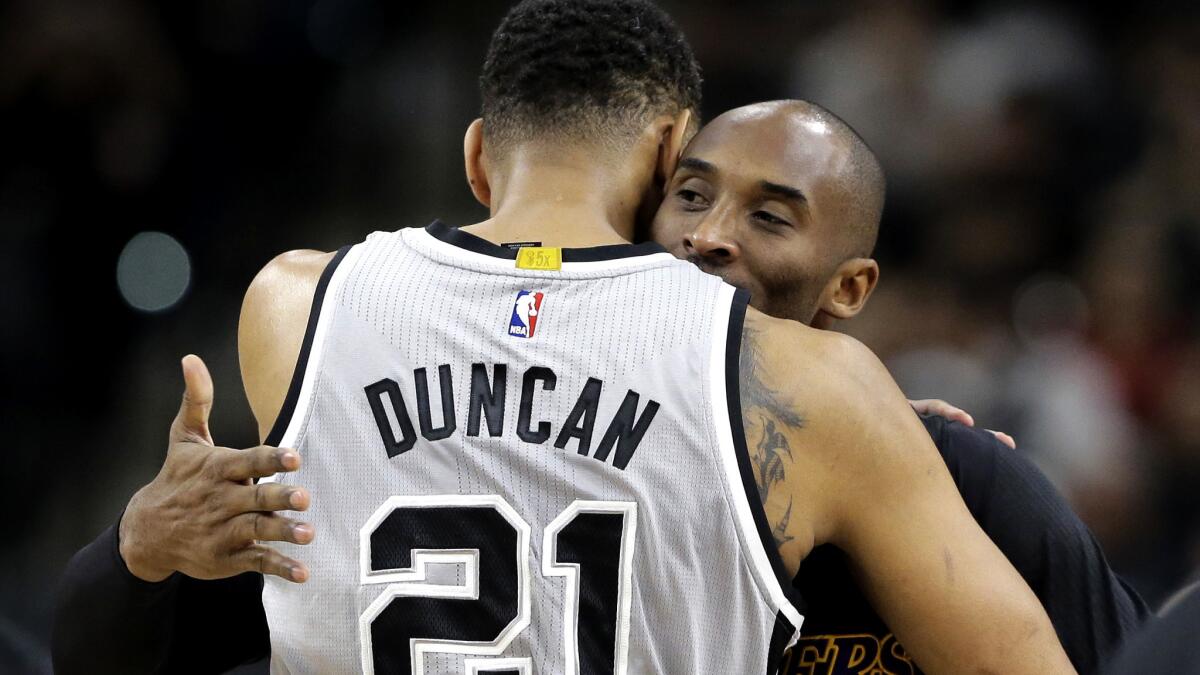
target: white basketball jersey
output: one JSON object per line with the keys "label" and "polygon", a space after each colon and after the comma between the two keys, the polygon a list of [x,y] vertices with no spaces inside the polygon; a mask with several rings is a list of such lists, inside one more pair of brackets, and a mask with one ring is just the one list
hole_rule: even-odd
{"label": "white basketball jersey", "polygon": [[653,244],[561,249],[503,247],[436,222],[427,228],[375,234],[337,254],[320,280],[291,389],[268,443],[298,449],[304,467],[275,479],[311,489],[315,542],[279,548],[310,565],[311,579],[301,586],[268,576],[264,592],[275,672],[565,675],[682,673],[771,673],[796,636],[802,619],[785,594],[786,584],[751,473],[737,397],[737,362],[747,296]]}

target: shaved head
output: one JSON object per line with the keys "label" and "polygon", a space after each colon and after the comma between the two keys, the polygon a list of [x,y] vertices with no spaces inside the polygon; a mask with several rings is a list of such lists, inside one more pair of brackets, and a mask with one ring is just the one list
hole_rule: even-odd
{"label": "shaved head", "polygon": [[876,243],[886,194],[886,178],[877,157],[857,131],[835,114],[817,104],[802,100],[778,100],[752,104],[730,110],[714,119],[700,133],[719,131],[724,125],[751,125],[765,133],[781,129],[790,139],[790,144],[801,145],[818,143],[827,144],[832,151],[824,168],[828,177],[839,184],[847,203],[840,229],[842,249],[847,257],[865,257],[870,255]]}

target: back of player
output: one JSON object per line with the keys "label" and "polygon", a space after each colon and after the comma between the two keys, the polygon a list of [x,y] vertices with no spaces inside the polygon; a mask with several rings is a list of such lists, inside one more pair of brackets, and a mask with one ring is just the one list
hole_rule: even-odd
{"label": "back of player", "polygon": [[801,618],[785,598],[757,523],[763,521],[744,449],[736,397],[736,365],[746,296],[653,245],[568,249],[506,248],[437,223],[427,228],[377,234],[337,255],[321,279],[293,384],[268,443],[298,448],[304,468],[279,478],[311,489],[314,503],[306,516],[320,534],[303,553],[311,568],[311,581],[298,586],[269,577],[264,594],[276,672],[473,673],[766,673],[796,636]]}

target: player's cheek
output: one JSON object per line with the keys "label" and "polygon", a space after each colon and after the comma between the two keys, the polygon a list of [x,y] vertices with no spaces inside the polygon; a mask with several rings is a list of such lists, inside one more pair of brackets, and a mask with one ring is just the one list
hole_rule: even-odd
{"label": "player's cheek", "polygon": [[651,239],[665,247],[670,248],[680,245],[683,237],[689,226],[689,214],[668,202],[659,209],[651,225],[650,232]]}

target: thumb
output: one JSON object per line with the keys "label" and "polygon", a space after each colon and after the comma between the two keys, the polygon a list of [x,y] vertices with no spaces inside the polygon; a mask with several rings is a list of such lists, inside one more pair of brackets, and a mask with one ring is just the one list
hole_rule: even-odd
{"label": "thumb", "polygon": [[207,367],[199,357],[189,354],[183,358],[181,363],[185,385],[180,409],[172,426],[171,435],[173,441],[197,441],[212,444],[208,423],[213,400],[213,383]]}

